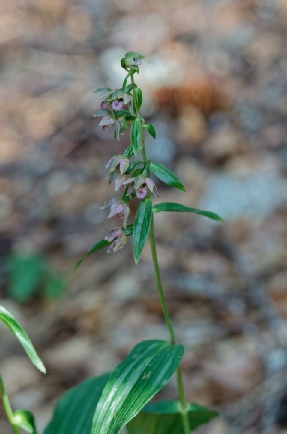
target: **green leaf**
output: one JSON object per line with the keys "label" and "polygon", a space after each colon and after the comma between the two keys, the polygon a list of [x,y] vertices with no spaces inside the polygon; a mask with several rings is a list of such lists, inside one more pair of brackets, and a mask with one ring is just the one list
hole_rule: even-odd
{"label": "green leaf", "polygon": [[147,239],[150,228],[152,216],[152,202],[150,198],[146,198],[140,202],[138,207],[136,213],[134,224],[133,235],[133,251],[135,263],[138,264],[142,251]]}
{"label": "green leaf", "polygon": [[141,89],[137,87],[135,90],[137,100],[138,110],[141,108],[142,104],[142,91]]}
{"label": "green leaf", "polygon": [[115,100],[116,99],[123,94],[123,90],[121,89],[116,89],[112,94],[112,100]]}
{"label": "green leaf", "polygon": [[41,360],[37,354],[30,339],[26,333],[20,325],[15,319],[4,307],[0,306],[0,319],[4,324],[15,336],[23,347],[31,361],[41,372],[45,373],[46,369],[43,364]]}
{"label": "green leaf", "polygon": [[133,149],[132,145],[129,145],[124,152],[124,156],[127,158],[130,158],[133,154]]}
{"label": "green leaf", "polygon": [[156,137],[156,132],[152,124],[148,123],[149,124],[145,124],[144,126],[148,131],[151,136],[155,139]]}
{"label": "green leaf", "polygon": [[8,273],[8,287],[9,295],[18,302],[24,303],[30,300],[36,293],[45,276],[46,268],[44,257],[38,254],[29,255],[17,254],[13,254],[8,259],[6,264]]}
{"label": "green leaf", "polygon": [[166,341],[154,340],[142,342],[135,346],[126,359],[116,367],[104,389],[100,400],[97,406],[92,425],[92,434],[117,434],[141,409],[157,392],[163,388],[177,368],[183,355],[183,347],[180,345],[173,345]]}
{"label": "green leaf", "polygon": [[140,164],[142,164],[142,161],[134,161],[136,162],[132,162],[129,166],[125,173],[125,174],[129,174]]}
{"label": "green leaf", "polygon": [[199,210],[194,208],[187,207],[181,204],[169,202],[164,202],[159,204],[158,204],[153,207],[153,212],[171,211],[176,212],[188,212],[197,214],[202,215],[211,219],[218,221],[224,221],[224,219],[212,212]]}
{"label": "green leaf", "polygon": [[32,413],[28,411],[20,409],[19,409],[14,412],[14,416],[13,421],[17,426],[30,434],[37,434],[37,432],[35,424],[34,417]]}
{"label": "green leaf", "polygon": [[110,372],[103,375],[86,380],[79,385],[71,389],[63,395],[57,404],[51,421],[45,429],[44,434],[91,434],[92,421],[95,409],[105,386],[110,376]]}
{"label": "green leaf", "polygon": [[[181,407],[180,403],[176,401],[163,401],[155,403],[147,404],[137,416],[129,422],[127,426],[128,434],[184,434],[184,429],[182,424]],[[193,430],[199,426],[208,422],[219,415],[218,413],[196,404],[188,404],[187,410],[191,429]]]}
{"label": "green leaf", "polygon": [[123,92],[127,94],[129,94],[133,89],[137,87],[138,86],[134,83],[129,84],[128,86],[124,87]]}
{"label": "green leaf", "polygon": [[106,240],[101,240],[95,244],[89,251],[89,252],[82,257],[76,264],[74,267],[74,270],[76,270],[88,256],[89,256],[106,247],[108,247],[111,242],[110,242]]}
{"label": "green leaf", "polygon": [[107,116],[111,116],[114,114],[111,111],[107,110],[99,110],[93,114],[92,113],[92,117]]}
{"label": "green leaf", "polygon": [[97,88],[92,91],[93,93],[104,92],[112,91],[112,89],[107,87],[102,87],[104,88]]}
{"label": "green leaf", "polygon": [[126,228],[123,228],[125,235],[129,236],[133,234],[133,224],[128,224]]}
{"label": "green leaf", "polygon": [[141,123],[139,118],[137,118],[132,122],[131,127],[131,141],[135,157],[137,155],[140,149],[140,145],[141,127]]}
{"label": "green leaf", "polygon": [[154,163],[151,163],[150,168],[151,172],[162,181],[167,184],[167,185],[172,186],[182,191],[186,191],[184,186],[172,172],[163,165]]}

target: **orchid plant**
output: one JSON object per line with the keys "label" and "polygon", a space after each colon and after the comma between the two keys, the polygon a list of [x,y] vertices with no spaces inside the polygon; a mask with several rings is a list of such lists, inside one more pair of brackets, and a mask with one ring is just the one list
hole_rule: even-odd
{"label": "orchid plant", "polygon": [[[109,208],[108,218],[116,218],[118,223],[102,240],[98,241],[84,257],[74,267],[79,268],[84,259],[102,249],[107,248],[107,253],[116,252],[124,247],[130,237],[132,237],[134,261],[138,264],[144,247],[149,237],[157,290],[164,318],[170,337],[170,341],[158,340],[149,340],[141,342],[134,347],[126,358],[111,372],[86,380],[66,393],[57,404],[52,418],[43,434],[117,434],[124,428],[128,434],[189,434],[199,426],[219,415],[216,411],[186,401],[181,366],[184,349],[177,341],[165,299],[157,254],[154,230],[154,213],[165,212],[182,212],[195,213],[220,222],[224,220],[214,213],[193,208],[178,203],[164,202],[153,205],[152,196],[159,197],[156,185],[151,175],[172,187],[185,191],[184,184],[164,165],[149,161],[146,150],[145,133],[150,134],[154,140],[157,135],[152,124],[145,121],[140,112],[142,104],[142,92],[135,82],[135,77],[144,58],[142,54],[129,51],[121,61],[121,65],[127,73],[120,89],[98,88],[93,92],[102,93],[100,109],[92,116],[101,117],[100,124],[104,132],[113,129],[115,139],[120,140],[121,135],[130,130],[130,145],[121,153],[113,157],[107,164],[109,184],[114,183],[114,188],[118,195],[103,204],[102,209]],[[15,434],[19,434],[20,427],[30,433],[37,434],[36,428],[30,413],[21,411],[21,424],[17,422],[17,412],[13,413],[10,405],[6,404],[5,409]],[[167,383],[175,372],[179,401],[168,400],[149,402]],[[134,223],[128,223],[131,201],[138,201]],[[35,352],[27,352],[32,361],[43,371],[44,369]],[[23,329],[20,333],[15,333],[23,345]],[[2,396],[4,404],[6,399],[2,386]],[[26,339],[24,346],[30,344]]]}

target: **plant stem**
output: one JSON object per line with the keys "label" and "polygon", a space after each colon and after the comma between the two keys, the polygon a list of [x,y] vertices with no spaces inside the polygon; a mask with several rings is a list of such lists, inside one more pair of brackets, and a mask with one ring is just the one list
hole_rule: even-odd
{"label": "plant stem", "polygon": [[14,434],[19,434],[19,430],[17,425],[14,424],[14,415],[10,404],[9,399],[6,393],[3,381],[1,375],[0,376],[0,392],[4,408],[5,411],[10,424],[11,424]]}
{"label": "plant stem", "polygon": [[[163,291],[159,267],[157,256],[155,240],[154,231],[154,219],[152,215],[152,218],[149,237],[150,239],[151,250],[154,268],[158,293],[163,313],[170,335],[172,344],[176,344],[176,340],[170,317],[166,303]],[[177,376],[177,384],[178,390],[181,406],[181,412],[183,425],[185,434],[190,434],[190,430],[191,431],[188,417],[188,413],[186,411],[187,406],[185,398],[181,369],[179,365],[176,372]]]}
{"label": "plant stem", "polygon": [[[157,256],[156,246],[154,232],[154,217],[152,216],[150,229],[149,236],[150,241],[151,251],[155,274],[158,294],[165,321],[168,328],[172,344],[176,344],[176,339],[172,324],[169,313],[166,303],[163,290],[159,266]],[[190,425],[187,410],[187,404],[185,398],[181,369],[179,365],[176,371],[177,377],[177,382],[178,392],[180,400],[181,406],[181,413],[183,426],[184,430],[184,434],[190,434]],[[145,133],[143,125],[141,120],[141,152],[145,163],[147,160],[145,144]],[[140,117],[135,90],[133,90],[133,98],[135,102],[135,107],[136,115]],[[132,73],[131,76],[131,81],[134,85],[134,78]]]}

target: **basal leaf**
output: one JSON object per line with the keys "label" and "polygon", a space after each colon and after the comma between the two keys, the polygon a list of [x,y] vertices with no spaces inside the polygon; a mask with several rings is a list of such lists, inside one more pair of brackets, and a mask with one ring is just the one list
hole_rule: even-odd
{"label": "basal leaf", "polygon": [[89,252],[82,257],[76,264],[74,267],[74,270],[76,270],[88,256],[89,256],[106,247],[108,247],[111,242],[110,242],[106,240],[101,240],[95,244],[89,251]]}
{"label": "basal leaf", "polygon": [[142,104],[142,91],[141,89],[137,87],[135,90],[137,101],[138,111],[141,108]]}
{"label": "basal leaf", "polygon": [[[180,403],[176,401],[162,401],[154,403],[147,404],[137,416],[129,422],[127,426],[128,434],[184,434],[184,430],[182,424],[181,407]],[[187,408],[191,430],[195,429],[199,426],[208,422],[219,415],[217,412],[206,408],[196,404],[188,404],[188,410]]]}
{"label": "basal leaf", "polygon": [[131,141],[135,157],[137,155],[140,149],[140,143],[141,129],[141,125],[140,120],[141,119],[137,118],[132,122],[131,127]]}
{"label": "basal leaf", "polygon": [[180,345],[173,345],[166,341],[154,340],[142,342],[135,346],[126,359],[116,367],[104,389],[101,398],[98,403],[92,425],[92,434],[117,434],[123,426],[127,424],[157,392],[163,388],[177,368],[183,355],[183,347]]}
{"label": "basal leaf", "polygon": [[154,163],[151,163],[150,168],[151,172],[162,181],[167,184],[167,185],[172,186],[182,191],[186,191],[184,186],[172,172],[163,165]]}
{"label": "basal leaf", "polygon": [[23,347],[31,361],[41,372],[45,373],[46,369],[41,360],[37,354],[30,339],[26,333],[20,325],[15,319],[4,307],[0,306],[0,319],[4,324],[15,336]]}
{"label": "basal leaf", "polygon": [[150,198],[146,198],[139,203],[136,214],[134,223],[133,236],[133,252],[136,265],[139,261],[142,251],[147,239],[149,233],[152,216],[152,202]]}
{"label": "basal leaf", "polygon": [[17,426],[25,431],[30,434],[37,434],[34,417],[32,413],[28,411],[20,409],[14,412],[14,416],[13,420],[14,422]]}
{"label": "basal leaf", "polygon": [[103,375],[86,380],[79,385],[71,389],[62,396],[57,404],[52,418],[45,430],[43,434],[91,434],[92,421],[95,409],[105,386],[110,376],[110,372]]}
{"label": "basal leaf", "polygon": [[148,123],[149,124],[145,124],[144,126],[148,131],[151,136],[155,139],[156,137],[156,132],[152,124]]}
{"label": "basal leaf", "polygon": [[153,208],[153,212],[171,211],[176,212],[188,212],[197,214],[202,215],[211,219],[218,221],[224,221],[224,219],[212,212],[199,210],[194,208],[187,207],[181,204],[169,202],[162,202],[164,203],[156,204]]}

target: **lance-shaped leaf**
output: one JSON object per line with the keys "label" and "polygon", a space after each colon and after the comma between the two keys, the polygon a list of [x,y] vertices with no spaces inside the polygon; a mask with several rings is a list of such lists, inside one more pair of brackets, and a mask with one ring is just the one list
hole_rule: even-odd
{"label": "lance-shaped leaf", "polygon": [[[176,401],[163,401],[155,403],[147,404],[137,416],[129,422],[127,426],[128,434],[184,434],[184,430],[182,422],[181,407],[180,403]],[[196,404],[188,404],[186,411],[188,414],[191,431],[195,429],[199,426],[208,422],[219,415],[216,411],[211,410]]]}
{"label": "lance-shaped leaf", "polygon": [[183,355],[183,347],[180,345],[173,345],[166,341],[154,340],[142,342],[135,346],[126,359],[116,367],[103,391],[100,401],[98,403],[92,425],[92,434],[117,434],[123,426],[127,424],[158,391],[162,389],[177,368]]}
{"label": "lance-shaped leaf", "polygon": [[146,198],[140,202],[136,212],[133,231],[133,251],[135,263],[138,264],[140,257],[148,236],[150,228],[152,216],[152,202],[150,198]]}
{"label": "lance-shaped leaf", "polygon": [[152,137],[155,139],[156,137],[156,132],[152,124],[148,123],[149,124],[145,124],[144,126]]}
{"label": "lance-shaped leaf", "polygon": [[33,414],[30,412],[25,410],[19,409],[14,412],[13,422],[20,428],[30,434],[37,434],[37,432],[36,428]]}
{"label": "lance-shaped leaf", "polygon": [[136,88],[135,91],[136,96],[137,100],[137,105],[139,111],[142,105],[142,92],[140,88]]}
{"label": "lance-shaped leaf", "polygon": [[184,186],[172,172],[163,165],[154,163],[151,163],[150,168],[151,172],[162,181],[167,184],[167,185],[172,186],[182,191],[186,191]]}
{"label": "lance-shaped leaf", "polygon": [[0,306],[0,319],[4,324],[15,336],[23,347],[31,361],[41,372],[45,373],[46,369],[41,360],[37,354],[30,339],[26,333],[20,325],[15,319],[4,307]]}
{"label": "lance-shaped leaf", "polygon": [[141,119],[137,118],[132,122],[131,127],[131,142],[135,156],[137,155],[140,149],[140,143],[141,129],[141,125],[140,120]]}
{"label": "lance-shaped leaf", "polygon": [[219,221],[223,222],[225,220],[213,212],[208,211],[204,211],[189,207],[185,206],[181,204],[169,202],[162,202],[164,203],[156,204],[153,208],[153,212],[171,211],[176,212],[186,212],[198,214],[209,218],[213,220]]}
{"label": "lance-shaped leaf", "polygon": [[76,264],[74,267],[74,270],[76,270],[82,263],[87,257],[108,246],[112,242],[110,242],[106,240],[101,240],[95,244],[88,252],[88,253],[83,256]]}
{"label": "lance-shaped leaf", "polygon": [[52,418],[45,430],[43,434],[91,434],[92,421],[95,409],[105,386],[110,376],[110,372],[103,375],[86,380],[79,385],[71,389],[62,396],[57,404]]}
{"label": "lance-shaped leaf", "polygon": [[100,87],[95,89],[94,88],[93,93],[104,92],[112,91],[112,89],[107,87],[104,87],[100,88]]}

